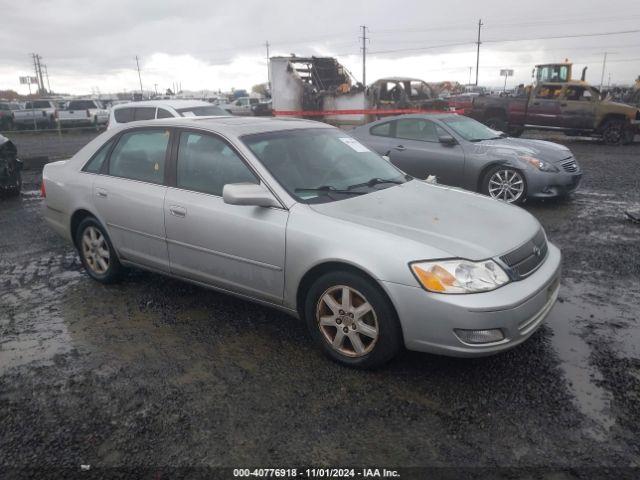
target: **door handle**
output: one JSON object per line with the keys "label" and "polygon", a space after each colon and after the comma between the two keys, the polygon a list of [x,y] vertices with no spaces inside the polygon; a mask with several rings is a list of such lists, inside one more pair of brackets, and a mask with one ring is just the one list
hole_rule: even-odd
{"label": "door handle", "polygon": [[186,210],[184,207],[178,206],[170,206],[169,209],[170,214],[177,217],[182,217],[180,218],[186,217]]}
{"label": "door handle", "polygon": [[567,105],[567,103],[561,103],[560,106],[562,107],[566,107]]}
{"label": "door handle", "polygon": [[395,150],[402,151],[407,150],[405,149],[407,148],[402,145],[397,145],[395,148],[394,146]]}
{"label": "door handle", "polygon": [[100,188],[96,188],[96,195],[101,198],[107,198],[108,194],[108,192],[104,189]]}
{"label": "door handle", "polygon": [[533,102],[532,105],[537,106],[541,105],[540,104],[540,102]]}

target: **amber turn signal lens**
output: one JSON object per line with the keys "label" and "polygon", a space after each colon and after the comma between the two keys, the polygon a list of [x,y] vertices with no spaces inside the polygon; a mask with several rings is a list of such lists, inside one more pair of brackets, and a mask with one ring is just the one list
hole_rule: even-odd
{"label": "amber turn signal lens", "polygon": [[413,267],[414,272],[423,286],[428,290],[438,292],[442,292],[446,290],[446,286],[453,286],[455,279],[447,270],[437,265],[427,271],[417,266]]}

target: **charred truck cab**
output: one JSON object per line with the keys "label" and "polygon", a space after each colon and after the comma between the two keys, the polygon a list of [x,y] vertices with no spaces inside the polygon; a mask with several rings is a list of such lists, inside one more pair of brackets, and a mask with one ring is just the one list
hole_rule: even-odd
{"label": "charred truck cab", "polygon": [[21,172],[23,164],[17,157],[17,149],[11,141],[0,134],[0,195],[5,196],[15,196],[19,195],[22,183]]}

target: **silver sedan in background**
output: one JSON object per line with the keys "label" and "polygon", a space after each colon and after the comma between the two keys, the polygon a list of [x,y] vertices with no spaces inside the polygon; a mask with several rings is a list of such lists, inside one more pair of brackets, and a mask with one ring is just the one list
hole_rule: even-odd
{"label": "silver sedan in background", "polygon": [[305,320],[317,345],[331,358],[353,367],[375,367],[391,359],[401,348],[458,356],[478,356],[500,352],[523,342],[538,328],[558,297],[561,252],[548,241],[538,221],[524,210],[480,195],[413,179],[342,131],[322,123],[293,119],[219,117],[215,118],[178,118],[150,121],[106,131],[69,160],[46,164],[43,174],[44,216],[48,223],[75,246],[90,277],[105,284],[117,280],[125,267],[139,267],[275,307]]}
{"label": "silver sedan in background", "polygon": [[388,156],[391,162],[403,171],[417,178],[423,179],[435,174],[439,183],[460,187],[511,203],[518,203],[530,198],[548,198],[566,196],[577,189],[583,174],[572,153],[567,147],[547,141],[512,138],[503,133],[491,129],[473,119],[455,114],[416,114],[383,119],[354,129],[351,134],[379,154]]}

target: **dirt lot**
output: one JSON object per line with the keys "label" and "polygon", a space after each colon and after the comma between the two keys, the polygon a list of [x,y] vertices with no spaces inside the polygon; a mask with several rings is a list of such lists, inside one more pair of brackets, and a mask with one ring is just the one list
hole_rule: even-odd
{"label": "dirt lot", "polygon": [[103,466],[328,466],[535,467],[560,471],[554,478],[593,478],[608,474],[632,478],[640,466],[640,226],[624,219],[623,209],[640,209],[640,145],[612,148],[594,142],[562,139],[573,149],[586,174],[581,190],[568,201],[529,204],[525,207],[539,219],[564,255],[561,297],[545,324],[527,343],[507,353],[483,359],[461,360],[408,352],[377,372],[352,371],[329,362],[314,350],[303,324],[278,312],[149,273],[132,271],[120,285],[102,287],[83,273],[76,252],[44,226],[39,212],[38,173],[28,171],[26,189],[19,199],[0,201],[0,466],[15,474],[22,467],[56,466],[78,471],[80,465]]}

